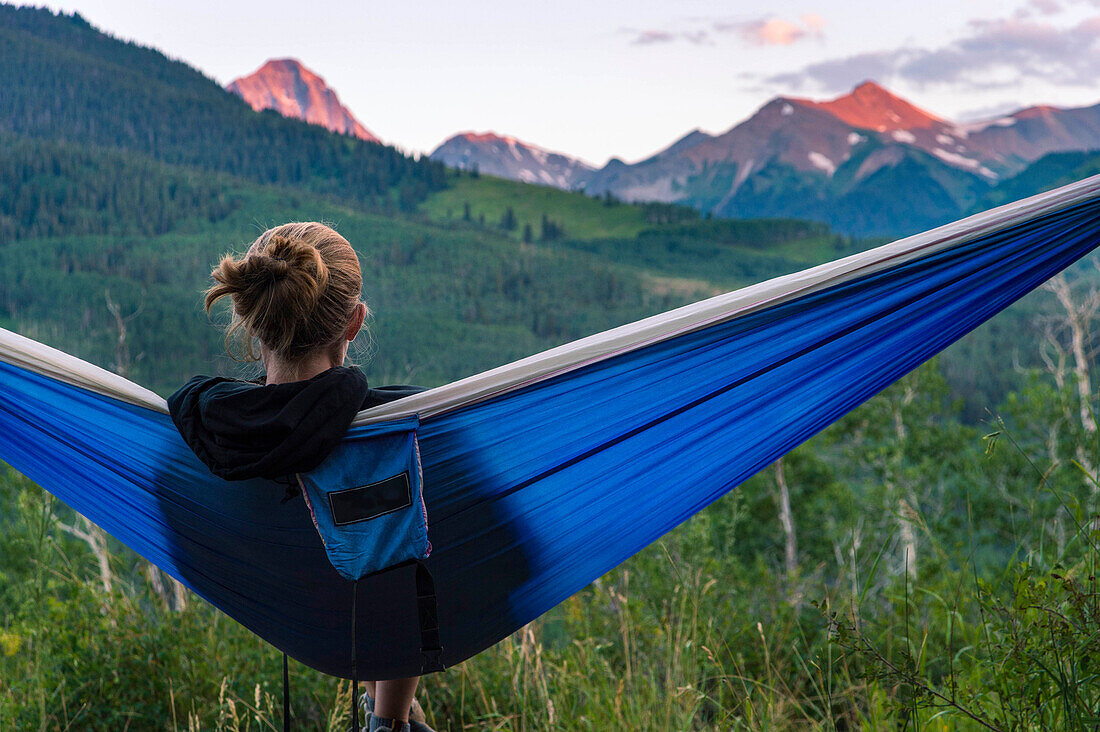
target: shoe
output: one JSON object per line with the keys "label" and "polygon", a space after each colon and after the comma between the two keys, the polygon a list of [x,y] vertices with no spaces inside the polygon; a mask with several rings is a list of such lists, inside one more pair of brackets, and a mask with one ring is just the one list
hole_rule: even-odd
{"label": "shoe", "polygon": [[[409,713],[409,722],[412,726],[412,732],[434,732],[426,723],[426,716],[419,702],[414,697]],[[374,699],[365,692],[360,697],[360,705],[364,710],[364,716],[369,719],[374,710]]]}
{"label": "shoe", "polygon": [[400,722],[393,720],[388,720],[371,715],[368,719],[368,727],[364,727],[360,732],[436,732],[426,724],[418,721]]}
{"label": "shoe", "polygon": [[407,722],[401,722],[397,720],[379,718],[372,714],[369,719],[368,732],[411,732],[411,725]]}

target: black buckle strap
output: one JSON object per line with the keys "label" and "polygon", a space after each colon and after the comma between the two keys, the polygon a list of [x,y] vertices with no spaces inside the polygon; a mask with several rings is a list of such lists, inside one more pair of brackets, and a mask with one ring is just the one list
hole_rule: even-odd
{"label": "black buckle strap", "polygon": [[289,679],[288,658],[285,652],[283,654],[283,728],[284,732],[290,732],[290,710],[289,687]]}
{"label": "black buckle strap", "polygon": [[447,670],[442,661],[443,647],[440,640],[438,621],[438,610],[434,579],[424,563],[418,561],[416,573],[417,607],[421,638],[421,653],[422,657],[421,674]]}
{"label": "black buckle strap", "polygon": [[352,678],[351,699],[352,725],[351,732],[360,732],[358,698],[359,683],[357,657],[357,610],[356,603],[358,591],[358,579],[353,583],[352,614]]}

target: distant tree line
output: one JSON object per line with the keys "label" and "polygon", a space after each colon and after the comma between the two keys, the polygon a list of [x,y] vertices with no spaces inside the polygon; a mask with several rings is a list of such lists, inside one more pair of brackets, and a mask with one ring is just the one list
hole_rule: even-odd
{"label": "distant tree line", "polygon": [[641,203],[643,217],[646,223],[660,225],[694,221],[700,219],[700,213],[696,209],[678,204],[655,202]]}
{"label": "distant tree line", "polygon": [[[644,231],[638,236],[645,238],[689,237],[717,244],[760,247],[814,237],[835,237],[827,224],[795,219],[713,219],[699,220],[697,215],[695,220],[685,218],[680,225]],[[841,237],[848,247],[851,240]]]}

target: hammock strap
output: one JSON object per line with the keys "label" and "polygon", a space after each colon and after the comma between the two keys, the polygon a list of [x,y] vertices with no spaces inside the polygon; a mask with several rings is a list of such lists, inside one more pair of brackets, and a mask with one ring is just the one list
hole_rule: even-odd
{"label": "hammock strap", "polygon": [[289,687],[289,679],[288,658],[286,653],[283,653],[283,728],[284,732],[290,732],[290,710]]}
{"label": "hammock strap", "polygon": [[421,651],[422,657],[421,674],[446,670],[441,658],[443,650],[440,640],[438,620],[437,602],[434,579],[431,573],[423,562],[418,561],[416,572],[417,606],[421,638]]}
{"label": "hammock strap", "polygon": [[353,585],[352,608],[352,683],[351,693],[352,732],[360,732],[358,701],[357,699],[359,687],[357,656],[357,615],[356,604],[358,585],[358,580],[354,580]]}

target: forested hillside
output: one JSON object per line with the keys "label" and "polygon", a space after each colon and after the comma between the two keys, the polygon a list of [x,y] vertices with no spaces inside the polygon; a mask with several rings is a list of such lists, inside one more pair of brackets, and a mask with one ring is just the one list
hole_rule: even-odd
{"label": "forested hillside", "polygon": [[[424,680],[419,697],[439,730],[670,729],[1090,729],[1100,714],[1098,606],[1097,374],[1088,342],[1100,308],[1093,263],[1087,261],[986,325],[510,639],[456,668]],[[640,317],[872,246],[803,220],[717,220],[668,204],[639,206],[455,171],[267,113],[259,115],[185,64],[103,35],[79,18],[0,5],[0,59],[14,89],[0,103],[0,326],[64,349],[166,394],[195,372],[240,373],[200,305],[211,267],[226,250],[240,251],[267,227],[289,220],[329,221],[354,244],[363,266],[372,340],[355,355],[372,382],[439,384]],[[281,725],[279,654],[13,471],[0,464],[0,729],[271,730]],[[292,663],[292,698],[297,729],[344,730],[349,687]],[[1090,160],[1050,158],[1050,173],[1016,183],[1027,194],[1090,168]]]}
{"label": "forested hillside", "polygon": [[118,41],[97,31],[79,16],[55,15],[40,9],[0,5],[0,68],[4,69],[4,92],[0,97],[0,131],[41,139],[60,139],[88,146],[105,146],[137,152],[160,161],[231,173],[254,182],[290,185],[335,195],[379,208],[411,210],[429,191],[442,187],[443,165],[425,159],[413,159],[392,148],[340,135],[272,112],[256,113],[241,99],[182,62],[170,60],[156,50]]}
{"label": "forested hillside", "polygon": [[1100,173],[1100,150],[1052,153],[1044,156],[1013,177],[1007,179],[986,194],[974,210],[982,210],[1007,203]]}

